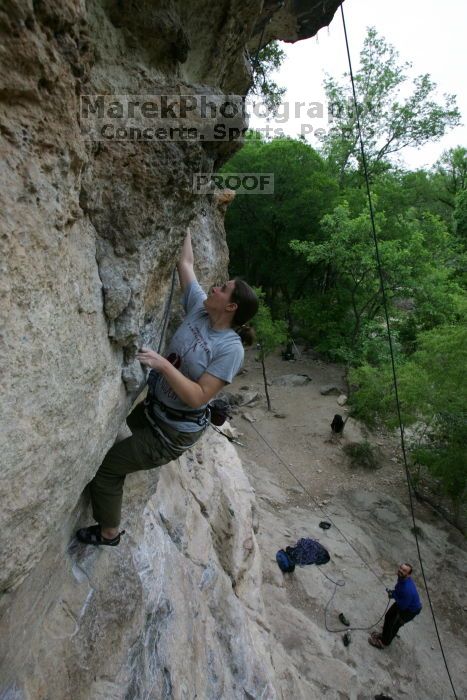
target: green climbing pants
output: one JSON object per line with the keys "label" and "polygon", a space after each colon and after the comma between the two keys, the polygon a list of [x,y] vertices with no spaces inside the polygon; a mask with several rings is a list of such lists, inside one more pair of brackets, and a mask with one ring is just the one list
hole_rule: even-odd
{"label": "green climbing pants", "polygon": [[164,423],[157,424],[153,427],[148,420],[144,411],[144,403],[139,403],[127,418],[127,423],[133,435],[116,444],[110,449],[90,485],[91,501],[94,519],[102,526],[112,528],[118,527],[121,517],[121,507],[124,481],[127,474],[138,471],[159,467],[175,459],[195,443],[204,432],[204,428],[194,433],[178,432]]}

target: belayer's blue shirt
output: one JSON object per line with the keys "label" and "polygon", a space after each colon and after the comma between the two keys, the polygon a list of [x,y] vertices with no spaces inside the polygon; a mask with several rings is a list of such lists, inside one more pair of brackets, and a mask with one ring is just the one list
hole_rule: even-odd
{"label": "belayer's blue shirt", "polygon": [[421,610],[422,606],[417,589],[413,581],[410,577],[406,579],[398,579],[392,596],[400,610],[407,610],[411,612],[418,612]]}

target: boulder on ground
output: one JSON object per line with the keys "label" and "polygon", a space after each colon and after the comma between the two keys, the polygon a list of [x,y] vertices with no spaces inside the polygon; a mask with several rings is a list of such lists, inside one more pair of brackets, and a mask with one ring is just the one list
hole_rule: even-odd
{"label": "boulder on ground", "polygon": [[341,393],[341,389],[337,387],[338,386],[331,384],[327,384],[329,385],[325,385],[321,386],[320,390],[320,394],[323,395],[334,395],[339,396]]}
{"label": "boulder on ground", "polygon": [[243,406],[251,404],[261,398],[261,394],[256,391],[250,391],[239,394],[240,399],[238,405]]}
{"label": "boulder on ground", "polygon": [[255,422],[256,420],[256,418],[251,414],[247,412],[244,412],[241,414],[244,419],[251,423]]}
{"label": "boulder on ground", "polygon": [[244,406],[252,403],[257,400],[261,399],[261,394],[256,391],[242,391],[237,393],[227,392],[223,392],[219,394],[219,398],[226,400],[230,406]]}
{"label": "boulder on ground", "polygon": [[272,380],[271,383],[272,385],[281,386],[300,386],[309,383],[311,380],[311,376],[304,374],[285,374],[287,375],[282,375]]}
{"label": "boulder on ground", "polygon": [[229,424],[230,423],[225,423],[222,427],[221,429],[224,435],[228,437],[233,439],[237,439],[243,436],[243,433],[242,433],[234,427]]}

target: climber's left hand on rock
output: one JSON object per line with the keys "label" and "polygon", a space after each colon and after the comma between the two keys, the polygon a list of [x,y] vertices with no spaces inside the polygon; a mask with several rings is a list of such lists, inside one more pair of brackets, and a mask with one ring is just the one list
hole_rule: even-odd
{"label": "climber's left hand on rock", "polygon": [[136,359],[144,365],[156,370],[160,370],[164,367],[162,366],[168,361],[156,352],[148,348],[142,347],[136,354]]}

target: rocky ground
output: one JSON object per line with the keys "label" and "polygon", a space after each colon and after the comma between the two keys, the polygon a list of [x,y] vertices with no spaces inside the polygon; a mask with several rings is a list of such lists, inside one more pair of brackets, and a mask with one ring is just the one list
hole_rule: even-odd
{"label": "rocky ground", "polygon": [[[380,692],[391,698],[437,699],[454,697],[443,663],[418,562],[404,472],[396,437],[370,433],[359,423],[349,418],[341,438],[334,437],[329,426],[335,413],[346,415],[347,407],[337,405],[338,394],[321,395],[323,385],[335,385],[339,393],[347,391],[342,369],[305,355],[295,362],[285,362],[278,356],[267,359],[273,412],[267,412],[260,365],[253,350],[247,352],[244,374],[238,375],[230,391],[249,396],[260,391],[261,398],[237,409],[231,425],[242,433],[238,450],[256,494],[259,511],[258,541],[263,557],[263,591],[269,627],[276,640],[272,657],[278,681],[279,698],[372,698]],[[465,662],[467,649],[465,575],[467,571],[467,550],[464,536],[425,506],[416,503],[416,514],[422,557],[444,649],[458,697],[467,697]],[[344,612],[354,627],[370,628],[383,616],[387,601],[384,588],[394,586],[399,561],[413,562],[415,579],[425,606],[420,617],[402,629],[391,647],[381,652],[367,644],[369,630],[353,630],[349,647],[344,646],[342,636],[345,630],[338,620],[338,612]],[[276,550],[295,543],[300,537],[315,537],[330,550],[331,562],[323,567],[297,567],[293,574],[282,575],[275,561]],[[379,468],[375,471],[351,466],[343,448],[347,442],[360,442],[365,438],[377,449]],[[301,386],[293,387],[273,383],[278,376],[291,373],[308,375],[312,380]],[[318,527],[322,519],[333,523],[327,532]],[[325,576],[346,585],[336,587]]]}

